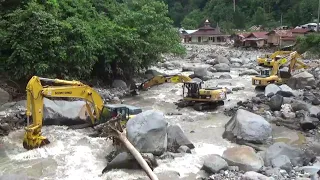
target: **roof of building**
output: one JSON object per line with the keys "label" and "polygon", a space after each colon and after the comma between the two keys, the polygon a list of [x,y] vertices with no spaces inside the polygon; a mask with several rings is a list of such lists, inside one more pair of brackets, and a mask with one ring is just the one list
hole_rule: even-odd
{"label": "roof of building", "polygon": [[250,37],[261,39],[267,39],[268,38],[267,34],[269,33],[267,32],[254,32],[250,33],[247,37],[248,38],[252,38]]}
{"label": "roof of building", "polygon": [[252,37],[250,38],[245,38],[244,41],[252,41],[265,40],[265,38],[260,38]]}
{"label": "roof of building", "polygon": [[206,20],[203,27],[201,27],[196,31],[190,34],[191,35],[201,35],[199,36],[204,35],[222,35],[221,31],[220,33],[220,28],[218,26],[215,28],[214,28],[210,26],[210,22],[207,20]]}
{"label": "roof of building", "polygon": [[267,35],[270,35],[272,33],[274,33],[281,37],[292,37],[292,31],[290,30],[273,30],[267,33]]}
{"label": "roof of building", "polygon": [[240,36],[240,37],[244,38],[248,37],[251,33],[237,33],[236,35]]}

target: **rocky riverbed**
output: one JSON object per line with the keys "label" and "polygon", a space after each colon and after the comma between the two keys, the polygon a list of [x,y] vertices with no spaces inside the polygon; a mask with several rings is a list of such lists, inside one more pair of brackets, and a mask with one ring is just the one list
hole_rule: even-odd
{"label": "rocky riverbed", "polygon": [[[206,112],[198,112],[188,108],[177,109],[174,103],[180,99],[182,94],[181,84],[163,84],[142,92],[136,97],[124,97],[129,83],[118,80],[113,83],[113,89],[96,88],[102,97],[107,101],[119,102],[121,98],[124,103],[141,107],[143,111],[139,120],[145,123],[149,124],[148,128],[136,127],[131,123],[128,137],[131,141],[149,160],[160,179],[304,179],[317,178],[320,150],[318,130],[320,114],[319,84],[320,68],[316,68],[317,62],[313,60],[305,61],[315,67],[304,72],[295,74],[289,84],[280,86],[272,85],[267,86],[265,90],[256,90],[251,84],[251,77],[258,74],[260,68],[255,61],[257,56],[266,53],[261,51],[236,49],[228,47],[212,45],[187,45],[188,53],[186,57],[164,56],[164,61],[147,71],[145,78],[161,73],[169,74],[180,73],[204,80],[207,87],[219,86],[228,88],[228,99],[222,107]],[[113,169],[117,166],[124,167],[131,161],[129,156],[124,152],[120,154],[114,153],[110,141],[87,136],[93,133],[93,129],[67,130],[65,126],[47,126],[43,128],[43,133],[53,142],[40,150],[24,151],[21,141],[24,130],[18,128],[25,126],[25,101],[4,103],[1,107],[0,134],[5,135],[0,142],[0,175],[8,176],[8,174],[23,177],[32,177],[36,179],[118,179],[147,179],[145,174],[140,170]],[[79,110],[74,112],[71,107],[82,110],[83,102],[76,102],[72,105],[66,102],[57,102],[45,99],[45,123],[67,125],[68,121],[55,122],[51,120],[62,114],[68,114],[69,119],[85,119],[85,113]],[[9,101],[9,95],[4,91],[0,91],[1,102]],[[156,133],[151,129],[158,129]],[[139,135],[143,131],[145,136]],[[140,144],[146,141],[147,145]],[[105,173],[101,174],[104,168]]]}

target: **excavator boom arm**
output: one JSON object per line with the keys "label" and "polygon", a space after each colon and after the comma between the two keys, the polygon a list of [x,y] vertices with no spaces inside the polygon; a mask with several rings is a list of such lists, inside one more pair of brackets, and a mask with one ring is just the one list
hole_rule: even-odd
{"label": "excavator boom arm", "polygon": [[[102,111],[103,105],[103,101],[99,94],[95,90],[88,86],[78,81],[67,81],[56,79],[50,79],[33,76],[28,83],[26,88],[27,92],[27,109],[26,111],[28,124],[25,129],[26,131],[23,144],[26,149],[32,149],[36,147],[40,147],[46,138],[41,135],[41,131],[43,118],[43,97],[60,97],[81,98],[87,101],[86,106],[90,115],[91,120],[93,125],[95,122],[95,120],[100,118],[100,114]],[[41,79],[43,81],[64,84],[63,86],[49,86],[43,87],[41,83]],[[96,117],[93,116],[91,109],[88,103],[89,102],[93,104],[96,115]],[[33,120],[31,125],[29,125],[29,119],[31,115]]]}
{"label": "excavator boom arm", "polygon": [[189,82],[193,80],[190,77],[179,74],[175,74],[177,75],[170,75],[166,76],[160,75],[155,76],[149,79],[143,83],[141,84],[139,89],[141,89],[145,90],[155,85],[157,85],[165,83],[178,83]]}

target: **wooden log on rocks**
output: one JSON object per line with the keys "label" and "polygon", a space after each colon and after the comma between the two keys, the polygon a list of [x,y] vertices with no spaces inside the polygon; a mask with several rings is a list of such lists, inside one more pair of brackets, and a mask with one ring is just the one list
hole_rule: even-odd
{"label": "wooden log on rocks", "polygon": [[118,116],[113,118],[105,123],[98,125],[97,129],[101,132],[100,136],[105,136],[108,138],[112,139],[114,145],[119,146],[120,146],[124,145],[137,161],[141,167],[146,173],[151,180],[158,180],[158,178],[156,175],[149,166],[140,153],[130,142],[127,138],[125,130],[122,127],[120,123],[122,117]]}

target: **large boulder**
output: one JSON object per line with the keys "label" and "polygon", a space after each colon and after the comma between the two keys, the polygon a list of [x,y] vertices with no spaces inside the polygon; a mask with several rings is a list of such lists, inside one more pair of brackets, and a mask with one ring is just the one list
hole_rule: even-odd
{"label": "large boulder", "polygon": [[315,84],[315,79],[313,75],[305,71],[302,72],[294,75],[287,81],[288,86],[294,89],[302,89],[306,87],[307,86],[314,86]]}
{"label": "large boulder", "polygon": [[284,99],[283,96],[277,94],[271,97],[269,102],[269,106],[272,111],[280,111],[284,100],[282,99]]}
{"label": "large boulder", "polygon": [[294,96],[294,91],[287,85],[285,84],[281,84],[283,85],[279,86],[280,90],[276,93],[284,97],[289,97]]}
{"label": "large boulder", "polygon": [[86,102],[81,100],[75,101],[53,100],[47,99],[49,98],[44,98],[43,102],[44,102],[43,116],[44,124],[47,125],[74,125],[79,124],[88,123],[90,122],[87,113]]}
{"label": "large boulder", "polygon": [[307,162],[309,161],[305,153],[301,150],[297,148],[293,147],[290,146],[282,142],[278,142],[276,143],[275,143],[268,148],[265,153],[265,158],[264,163],[265,161],[265,166],[270,166],[272,165],[272,161],[274,162],[277,160],[273,160],[283,155],[290,159],[291,164],[294,166],[301,166]]}
{"label": "large boulder", "polygon": [[213,154],[214,155],[210,155],[205,158],[203,166],[204,167],[200,168],[211,174],[216,173],[217,173],[221,170],[226,170],[228,168],[228,164],[221,156]]}
{"label": "large boulder", "polygon": [[228,59],[225,57],[221,56],[217,56],[215,60],[216,60],[217,64],[226,63],[224,64],[229,64],[230,63]]}
{"label": "large boulder", "polygon": [[167,134],[168,138],[167,145],[167,149],[172,150],[170,151],[176,152],[180,146],[184,146],[184,145],[191,149],[194,149],[195,147],[192,142],[188,139],[180,127],[181,126],[175,125],[170,125],[167,129]]}
{"label": "large boulder", "polygon": [[258,143],[262,143],[269,138],[272,134],[272,128],[270,124],[263,117],[258,115],[242,109],[238,109],[234,116],[233,116],[225,126],[225,131],[223,134],[223,138],[225,138],[231,140],[245,140],[251,142]]}
{"label": "large boulder", "polygon": [[274,84],[270,84],[266,86],[265,89],[265,96],[270,96],[275,94],[279,91],[281,90],[280,87]]}
{"label": "large boulder", "polygon": [[6,103],[10,100],[10,94],[6,91],[1,88],[0,89],[0,106]]}
{"label": "large boulder", "polygon": [[1,88],[0,89],[0,106],[6,103],[10,100],[10,94]]}
{"label": "large boulder", "polygon": [[127,88],[127,86],[126,82],[125,82],[122,80],[114,80],[112,84],[112,87],[117,88]]}
{"label": "large boulder", "polygon": [[167,129],[168,123],[165,118],[163,113],[159,111],[151,110],[147,110],[137,115],[129,120],[126,125],[127,131],[127,135],[128,139],[140,152],[145,153],[151,153],[155,155],[162,155],[166,151],[167,147]]}
{"label": "large boulder", "polygon": [[229,166],[238,166],[240,170],[245,171],[254,171],[256,172],[260,170],[264,164],[264,162],[262,158],[257,154],[256,153],[253,148],[246,146],[237,146],[239,147],[234,147],[226,149],[223,153],[222,157],[226,160]]}
{"label": "large boulder", "polygon": [[198,67],[194,69],[194,73],[195,77],[202,78],[206,76],[208,76],[208,74],[207,67]]}
{"label": "large boulder", "polygon": [[217,71],[218,72],[230,72],[230,66],[228,64],[224,63],[220,63],[218,64],[217,64],[213,66]]}
{"label": "large boulder", "polygon": [[[108,172],[109,170],[116,169],[141,169],[141,167],[134,157],[129,153],[125,152],[121,152],[113,159],[112,159],[110,163],[108,163],[106,167],[103,169],[102,173]],[[147,154],[141,154],[148,164],[151,169],[152,167],[152,169],[158,165],[156,160],[154,156],[151,154],[145,153]]]}

